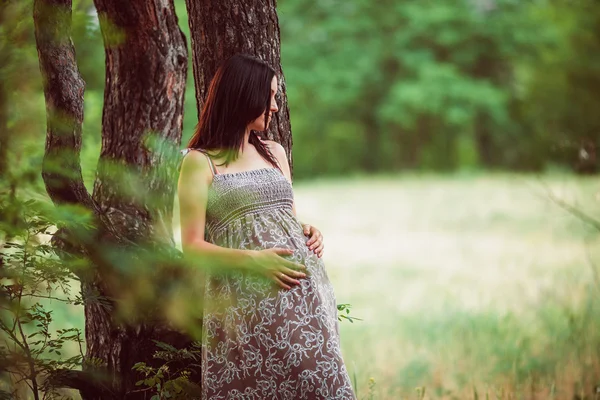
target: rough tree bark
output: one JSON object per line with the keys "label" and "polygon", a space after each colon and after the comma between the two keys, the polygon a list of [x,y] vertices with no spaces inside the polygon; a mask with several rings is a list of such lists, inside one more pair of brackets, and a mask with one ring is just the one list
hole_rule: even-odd
{"label": "rough tree bark", "polygon": [[[176,178],[176,160],[168,157],[170,149],[178,146],[181,140],[183,105],[187,64],[187,52],[183,35],[179,29],[172,1],[156,0],[96,0],[106,49],[106,79],[101,152],[93,196],[89,194],[83,183],[79,158],[83,117],[84,83],[79,73],[70,36],[71,24],[71,0],[35,0],[34,9],[35,32],[47,106],[47,125],[46,150],[42,173],[48,194],[55,204],[79,204],[90,210],[97,220],[98,229],[85,239],[65,229],[60,230],[52,242],[66,252],[86,254],[95,266],[94,270],[80,276],[85,304],[87,361],[100,359],[101,367],[85,363],[82,374],[75,371],[56,377],[55,383],[80,389],[83,399],[102,399],[145,398],[144,392],[131,393],[137,378],[131,368],[135,362],[151,360],[155,347],[151,339],[170,341],[174,334],[162,325],[137,323],[133,325],[124,324],[115,317],[115,303],[107,304],[86,300],[88,292],[114,300],[132,277],[118,272],[120,268],[127,269],[128,265],[116,265],[107,258],[106,249],[142,247],[150,243],[172,246],[171,217]],[[139,183],[134,194],[124,192],[110,163],[135,172]],[[144,136],[151,132],[163,141],[161,146],[149,148]],[[133,260],[123,259],[123,264]]]}
{"label": "rough tree bark", "polygon": [[221,61],[238,52],[248,53],[257,56],[265,61],[275,69],[280,83],[279,111],[271,122],[268,137],[281,143],[286,150],[292,168],[291,150],[292,142],[290,119],[286,93],[286,87],[280,59],[280,33],[276,8],[276,0],[186,0],[189,20],[193,61],[193,68],[198,114],[202,107],[209,83]]}
{"label": "rough tree bark", "polygon": [[42,171],[42,175],[49,195],[56,204],[65,203],[81,204],[97,212],[99,211],[84,186],[79,162],[83,117],[83,97],[85,84],[79,73],[75,58],[75,51],[70,38],[71,20],[71,0],[35,0],[34,5],[34,17],[36,41],[41,71],[43,75],[44,91],[46,103],[47,123],[46,149]]}
{"label": "rough tree bark", "polygon": [[[187,67],[187,51],[184,37],[178,26],[177,19],[172,1],[152,0],[95,0],[101,24],[106,53],[106,75],[103,118],[102,146],[93,197],[116,229],[129,239],[141,244],[156,241],[173,244],[171,224],[173,198],[176,181],[173,168],[167,169],[162,167],[175,161],[167,158],[169,145],[181,143],[184,92]],[[105,360],[114,376],[122,379],[120,387],[121,394],[134,387],[136,379],[130,368],[137,361],[148,360],[156,348],[150,339],[161,339],[161,334],[152,325],[134,329],[124,329],[113,322],[111,314],[97,303],[86,308],[86,333],[87,357]],[[115,171],[110,165],[124,166],[138,176],[137,192],[124,197],[123,187],[114,181]],[[147,146],[146,137],[149,133],[155,134],[166,144],[153,151]]]}

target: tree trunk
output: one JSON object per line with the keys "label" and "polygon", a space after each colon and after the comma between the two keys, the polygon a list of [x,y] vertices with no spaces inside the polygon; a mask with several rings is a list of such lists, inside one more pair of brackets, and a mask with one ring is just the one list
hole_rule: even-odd
{"label": "tree trunk", "polygon": [[[484,168],[494,168],[504,162],[495,150],[498,146],[494,133],[492,121],[488,115],[479,111],[476,116],[474,127],[475,142],[479,160]],[[491,56],[489,54],[498,54],[493,47],[491,43],[483,43],[482,46],[489,45],[493,50],[481,56],[477,59],[471,72],[474,78],[477,79],[490,82],[499,87],[510,86],[510,81],[504,71],[503,61],[497,57]]]}
{"label": "tree trunk", "polygon": [[[169,157],[172,152],[170,146],[181,142],[183,115],[183,104],[187,66],[187,51],[184,37],[178,26],[173,3],[156,0],[94,0],[100,19],[106,54],[106,74],[103,119],[102,146],[93,197],[116,229],[129,239],[142,245],[148,242],[160,242],[173,245],[171,222],[177,160]],[[142,325],[132,329],[124,328],[115,322],[110,312],[96,302],[85,308],[87,359],[98,358],[106,362],[116,379],[121,377],[120,397],[133,388],[137,378],[131,370],[132,365],[139,361],[150,361],[156,348],[150,339],[161,340],[153,326]],[[132,183],[115,174],[114,165],[123,166],[135,176],[134,189],[129,193],[125,187]],[[156,135],[159,142],[155,144],[150,140],[149,134]]]}
{"label": "tree trunk", "polygon": [[[66,373],[56,378],[55,383],[80,389],[83,399],[102,399],[145,398],[148,393],[131,391],[140,388],[133,385],[139,378],[131,368],[136,361],[150,362],[156,348],[152,339],[170,342],[181,340],[182,336],[163,325],[141,323],[125,324],[118,318],[115,297],[125,295],[138,278],[129,271],[142,258],[109,258],[119,248],[139,250],[150,244],[169,248],[173,245],[171,225],[173,199],[176,182],[177,159],[173,157],[181,140],[185,83],[187,68],[187,52],[183,35],[179,29],[172,1],[148,0],[96,0],[105,45],[106,75],[101,154],[92,197],[83,184],[79,159],[83,113],[84,83],[79,73],[70,36],[71,24],[71,0],[35,0],[34,13],[37,44],[47,106],[47,131],[46,152],[42,174],[49,194],[55,204],[69,203],[82,205],[92,212],[98,222],[98,230],[85,240],[72,232],[61,229],[52,242],[72,252],[78,251],[87,255],[95,267],[93,271],[81,275],[86,324],[86,361],[83,372]],[[107,304],[90,300],[90,294],[111,299]],[[135,177],[125,183],[121,180],[124,168]],[[149,140],[148,134],[153,134],[157,141]],[[63,241],[72,247],[63,246]]]}
{"label": "tree trunk", "polygon": [[221,61],[238,52],[254,55],[265,61],[275,69],[281,88],[278,101],[279,112],[275,114],[267,134],[269,138],[282,144],[286,151],[292,168],[292,158],[291,154],[292,142],[291,128],[285,81],[280,60],[280,33],[276,8],[276,0],[186,0],[191,37],[194,76],[198,114],[200,114],[210,81]]}
{"label": "tree trunk", "polygon": [[74,48],[70,38],[71,24],[71,0],[35,0],[34,5],[34,24],[41,72],[43,77],[47,117],[47,126],[46,149],[42,171],[42,175],[49,195],[56,204],[64,203],[81,204],[93,210],[98,211],[83,183],[79,158],[83,118],[83,99],[85,84],[79,73],[76,62]]}

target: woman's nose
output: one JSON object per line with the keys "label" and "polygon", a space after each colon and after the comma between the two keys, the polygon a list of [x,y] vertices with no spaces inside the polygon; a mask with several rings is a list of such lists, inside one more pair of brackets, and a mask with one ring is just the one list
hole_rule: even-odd
{"label": "woman's nose", "polygon": [[271,105],[271,112],[278,112],[278,107],[276,102],[274,100]]}

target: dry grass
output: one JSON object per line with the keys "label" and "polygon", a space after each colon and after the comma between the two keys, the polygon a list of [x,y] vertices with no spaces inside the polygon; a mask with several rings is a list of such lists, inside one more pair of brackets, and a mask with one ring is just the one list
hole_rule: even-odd
{"label": "dry grass", "polygon": [[[467,177],[412,176],[384,178],[362,178],[345,181],[312,183],[296,186],[296,203],[301,219],[320,227],[327,243],[325,259],[339,302],[353,304],[353,315],[364,318],[364,322],[341,324],[344,355],[351,373],[355,375],[360,397],[369,398],[368,378],[375,378],[374,398],[419,398],[416,387],[426,386],[425,398],[474,398],[474,386],[480,398],[505,398],[520,392],[521,398],[552,398],[571,398],[575,392],[590,392],[600,380],[598,364],[600,336],[584,312],[591,296],[598,298],[588,257],[600,261],[600,234],[549,201],[545,192],[549,188],[555,195],[597,215],[599,210],[600,180],[596,178],[542,177],[515,175],[484,175]],[[599,316],[595,301],[588,312]]]}
{"label": "dry grass", "polygon": [[[325,261],[340,303],[352,303],[352,314],[365,320],[353,324],[341,322],[343,352],[348,368],[357,385],[360,399],[572,399],[575,394],[587,394],[592,399],[591,391],[600,381],[600,328],[594,323],[600,316],[599,292],[587,258],[600,261],[600,234],[559,208],[546,197],[544,185],[549,185],[553,193],[593,214],[600,215],[600,179],[548,176],[538,179],[533,175],[487,175],[442,177],[429,175],[326,180],[296,185],[296,205],[301,220],[314,224],[324,233],[326,246]],[[55,316],[62,326],[83,326],[81,308],[61,309],[62,304],[53,304]],[[178,238],[178,211],[175,207],[174,231]]]}

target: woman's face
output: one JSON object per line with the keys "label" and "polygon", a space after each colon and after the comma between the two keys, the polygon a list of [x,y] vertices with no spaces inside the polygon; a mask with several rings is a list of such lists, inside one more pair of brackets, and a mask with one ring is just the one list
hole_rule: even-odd
{"label": "woman's face", "polygon": [[[271,87],[270,108],[266,125],[267,129],[271,120],[271,115],[279,110],[275,99],[278,89],[278,81],[276,76],[274,76],[271,82]],[[257,131],[265,131],[265,116],[263,112],[259,117],[249,124],[249,129]]]}

